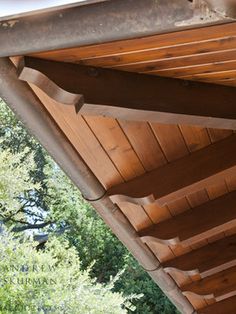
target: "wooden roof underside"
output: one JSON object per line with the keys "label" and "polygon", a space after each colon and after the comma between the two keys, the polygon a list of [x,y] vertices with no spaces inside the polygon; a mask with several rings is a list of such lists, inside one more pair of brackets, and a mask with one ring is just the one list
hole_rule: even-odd
{"label": "wooden roof underside", "polygon": [[[227,171],[217,180],[206,181],[199,189],[189,190],[184,197],[171,199],[163,206],[154,203],[141,206],[127,202],[117,204],[140,235],[150,234],[151,227],[160,232],[168,230],[172,232],[170,240],[178,237],[180,241],[159,241],[163,235],[159,235],[159,240],[147,239],[146,243],[154,253],[185,294],[195,309],[202,313],[235,313],[236,305],[236,279],[235,275],[236,255],[234,247],[236,240],[236,212],[232,211],[227,213],[234,201],[222,199],[227,207],[214,212],[217,207],[212,201],[235,190],[236,186],[236,176],[234,171]],[[106,189],[131,180],[144,174],[182,159],[219,142],[223,150],[227,146],[235,155],[236,146],[234,131],[205,128],[197,126],[160,124],[147,121],[141,122],[120,120],[98,116],[83,116],[76,114],[74,108],[56,102],[40,91],[36,86],[32,88],[70,141],[96,176]],[[221,25],[147,37],[140,39],[126,40],[91,46],[40,53],[33,56],[51,60],[118,69],[128,71],[146,73],[153,75],[173,77],[190,80],[196,80],[225,85],[236,86],[236,22]],[[225,250],[225,261],[217,254],[218,248]],[[183,268],[186,263],[186,269],[179,271],[178,266]],[[196,173],[200,171],[196,162]],[[220,302],[217,307],[212,304],[216,302]],[[188,172],[181,175],[188,176]]]}

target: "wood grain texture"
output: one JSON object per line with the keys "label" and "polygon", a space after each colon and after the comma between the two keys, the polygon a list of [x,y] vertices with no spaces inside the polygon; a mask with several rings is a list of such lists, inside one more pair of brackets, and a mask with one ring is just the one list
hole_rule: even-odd
{"label": "wood grain texture", "polygon": [[[203,239],[217,234],[225,230],[228,230],[236,225],[236,215],[235,211],[236,201],[236,192],[231,192],[212,201],[210,201],[185,212],[175,217],[155,225],[149,227],[140,231],[139,234],[144,242],[156,241],[165,244],[172,244],[174,245],[180,243],[187,246],[202,240]],[[200,220],[202,224],[198,224]]]}
{"label": "wood grain texture", "polygon": [[180,288],[185,293],[189,292],[195,294],[211,298],[215,298],[216,301],[220,301],[226,298],[236,295],[236,266],[233,267],[213,275],[187,285]]}
{"label": "wood grain texture", "polygon": [[229,129],[236,128],[236,113],[234,102],[236,95],[236,88],[228,86],[219,86],[209,83],[184,82],[180,80],[172,78],[164,78],[143,74],[130,73],[108,69],[94,68],[74,64],[51,61],[25,57],[23,62],[19,69],[19,78],[28,82],[34,84],[42,89],[57,101],[64,103],[76,102],[76,110],[84,115],[99,115],[128,120],[141,121],[150,121],[162,123],[177,123],[199,125],[206,127],[224,128]]}
{"label": "wood grain texture", "polygon": [[193,251],[166,262],[162,265],[168,273],[173,268],[179,270],[190,275],[200,274],[201,278],[209,276],[226,269],[236,265],[236,236],[234,235],[219,240],[215,242]]}
{"label": "wood grain texture", "polygon": [[230,24],[225,24],[208,27],[203,27],[199,32],[199,29],[185,30],[185,31],[163,34],[135,39],[114,42],[84,47],[77,47],[70,49],[59,50],[34,54],[34,57],[38,57],[48,59],[59,61],[74,62],[85,59],[99,59],[99,57],[110,56],[116,56],[120,54],[125,54],[136,51],[147,51],[164,47],[169,48],[184,45],[191,43],[198,43],[200,48],[202,42],[203,43],[214,40],[234,37],[236,33],[235,28],[235,22]]}
{"label": "wood grain texture", "polygon": [[[140,176],[128,182],[113,187],[108,190],[108,194],[114,202],[118,203],[125,202],[135,203],[139,205],[143,205],[155,202],[162,206],[172,201],[180,198],[188,194],[199,191],[209,185],[220,183],[225,176],[233,175],[235,172],[235,162],[236,138],[233,134],[233,136],[202,149],[195,152],[189,156],[184,157],[162,167]],[[181,175],[186,172],[185,176]]]}
{"label": "wood grain texture", "polygon": [[[114,42],[84,47],[77,47],[70,49],[40,53],[37,57],[53,60],[108,67],[125,71],[144,73],[157,76],[182,78],[187,77],[192,80],[208,81],[213,83],[236,86],[235,72],[236,68],[236,22],[226,25],[220,25],[198,29],[158,35],[138,39]],[[167,125],[150,122],[136,122],[119,120],[117,125],[110,128],[108,124],[99,130],[96,125],[97,117],[88,117],[92,121],[83,120],[94,138],[90,143],[90,134],[83,137],[82,127],[76,129],[89,147],[98,145],[99,149],[94,151],[86,150],[84,156],[93,170],[107,187],[114,186],[160,167],[165,167],[186,156],[190,156],[196,152],[219,141],[223,141],[232,135],[233,131],[182,125]],[[195,192],[191,190],[181,198],[175,199],[171,198],[167,206],[147,205],[143,207],[126,203],[122,203],[122,210],[138,231],[172,219],[196,208],[236,189],[236,176],[232,174],[228,177],[223,176],[219,182],[208,182],[204,188]],[[213,235],[208,233],[202,234],[201,240],[185,247],[178,245],[165,245],[154,242],[147,243],[159,260],[168,263],[189,254],[197,254],[198,250],[206,250],[213,245],[222,252],[221,246],[217,247],[216,243],[228,240],[221,237],[235,235],[236,229],[223,230],[220,226],[223,222],[220,217],[218,231]],[[187,297],[196,309],[202,308],[198,313],[235,314],[235,302],[233,298],[207,306],[215,299],[188,293]],[[196,258],[195,266],[204,274],[215,274],[227,265],[227,256],[235,254],[225,245],[226,254],[209,259],[205,263],[200,257]],[[181,277],[176,271],[172,271],[171,275],[178,283],[190,284],[194,282],[201,283],[199,275]],[[118,126],[123,134],[121,137],[110,131],[113,127],[117,130]],[[75,118],[68,122],[64,128],[72,127],[75,122]],[[205,214],[204,212],[201,217],[197,217],[199,226]],[[105,160],[102,154],[95,156],[101,149],[105,155]],[[229,296],[231,292],[222,294],[219,298]],[[77,143],[77,138],[70,136],[71,141]],[[195,262],[194,258],[188,260],[190,264]],[[183,168],[181,178],[187,171]],[[207,293],[211,292],[207,284],[206,286]],[[223,152],[220,160],[225,161]],[[108,168],[100,166],[103,162]],[[195,167],[195,171],[201,169],[201,167]],[[168,224],[167,229],[171,229],[171,224]],[[223,285],[219,280],[218,282],[223,289]],[[129,144],[125,144],[124,136]],[[75,144],[80,150],[82,146]],[[166,179],[163,175],[161,182]],[[68,115],[65,111],[62,115]],[[127,149],[130,153],[124,153]]]}
{"label": "wood grain texture", "polygon": [[[197,80],[207,80],[206,74],[210,73],[214,76],[214,72],[229,71],[236,70],[236,23],[229,24],[218,25],[192,30],[188,30],[165,34],[156,35],[142,38],[108,43],[84,47],[80,47],[64,50],[47,52],[34,55],[37,57],[59,61],[73,62],[90,65],[116,68],[121,70],[145,73],[149,73],[155,75],[174,77],[182,77],[188,75],[199,75],[193,79]],[[213,77],[213,83],[215,78]]]}
{"label": "wood grain texture", "polygon": [[236,304],[236,296],[234,296],[232,297],[227,299],[219,302],[217,302],[209,306],[203,308],[198,311],[199,314],[235,314]]}

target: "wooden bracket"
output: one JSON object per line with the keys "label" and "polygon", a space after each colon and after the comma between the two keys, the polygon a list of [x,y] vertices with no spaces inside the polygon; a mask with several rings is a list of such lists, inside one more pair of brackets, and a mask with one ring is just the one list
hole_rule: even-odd
{"label": "wooden bracket", "polygon": [[[230,229],[236,226],[236,192],[235,191],[225,195],[194,208],[165,221],[158,223],[140,231],[139,234],[144,243],[153,242],[157,242],[168,245],[173,245],[180,244],[184,246],[189,246],[199,242],[206,238],[214,236],[222,232]],[[172,267],[175,265],[171,264],[166,267]],[[195,265],[192,269],[198,269]],[[192,270],[191,267],[185,269],[188,270]]]}
{"label": "wooden bracket", "polygon": [[[100,115],[127,120],[144,121],[149,121],[172,124],[179,124],[200,125],[205,127],[209,127],[231,129],[236,129],[236,108],[235,104],[236,94],[236,88],[227,86],[223,86],[207,83],[185,81],[179,79],[160,77],[145,74],[133,73],[110,69],[105,69],[69,63],[52,61],[28,57],[24,57],[24,64],[20,66],[20,73],[19,78],[27,81],[39,86],[51,97],[60,102],[68,104],[75,104],[78,112],[84,115]],[[84,101],[80,99],[82,94],[84,97]]]}
{"label": "wooden bracket", "polygon": [[139,205],[144,205],[155,202],[160,206],[163,206],[187,195],[203,189],[212,184],[216,184],[226,177],[232,175],[236,174],[236,134],[224,140],[211,145],[173,162],[135,178],[130,181],[112,187],[108,190],[108,194],[114,203],[129,202]]}
{"label": "wooden bracket", "polygon": [[211,313],[218,314],[224,314],[222,313],[229,314],[235,314],[236,304],[236,296],[232,296],[232,297],[226,299],[212,304],[205,307],[197,311],[198,314],[213,314]]}
{"label": "wooden bracket", "polygon": [[[35,85],[43,91],[49,96],[56,101],[68,105],[73,105],[77,108],[82,106],[84,102],[83,95],[72,93],[67,91],[55,83],[47,76],[40,71],[30,66],[27,62],[28,58],[22,58],[18,66],[18,75],[19,79]],[[60,74],[63,75],[63,73]]]}
{"label": "wooden bracket", "polygon": [[[231,267],[236,266],[236,235],[233,235],[219,240],[175,258],[164,263],[163,264],[164,269],[168,272],[173,270],[182,272],[187,275],[193,276],[199,274],[203,278],[210,276],[216,273],[227,269]],[[219,252],[224,252],[223,254],[219,254]],[[223,225],[222,228],[223,231]]]}
{"label": "wooden bracket", "polygon": [[216,301],[220,301],[236,294],[236,267],[233,267],[213,275],[197,281],[185,285],[181,287],[183,294],[188,295],[188,293],[206,297],[204,298],[210,298],[214,297]]}

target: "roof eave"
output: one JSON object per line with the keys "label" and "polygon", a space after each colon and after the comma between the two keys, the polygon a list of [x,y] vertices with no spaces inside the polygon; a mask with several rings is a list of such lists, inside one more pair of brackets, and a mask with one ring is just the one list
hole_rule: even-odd
{"label": "roof eave", "polygon": [[203,0],[196,1],[202,5],[197,5],[193,2],[182,0],[177,0],[169,1],[163,0],[159,1],[153,0],[112,0],[88,5],[81,6],[40,14],[0,22],[0,40],[1,46],[0,57],[11,56],[26,55],[38,52],[47,51],[108,42],[124,39],[137,38],[165,32],[170,32],[188,28],[193,28],[220,23],[224,23],[232,21],[232,19],[222,14],[217,14],[212,7]]}

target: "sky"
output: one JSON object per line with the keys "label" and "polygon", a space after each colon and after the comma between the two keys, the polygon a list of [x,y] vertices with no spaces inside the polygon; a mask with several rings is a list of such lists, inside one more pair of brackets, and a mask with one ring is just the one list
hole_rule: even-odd
{"label": "sky", "polygon": [[[28,0],[1,0],[0,3],[0,19],[7,16],[12,16],[17,15],[24,14],[28,12],[36,11],[40,10],[44,10],[48,8],[52,8],[68,4],[82,3],[86,1],[89,2],[86,0],[42,0],[38,1]],[[96,1],[92,1],[90,2],[94,2]]]}

